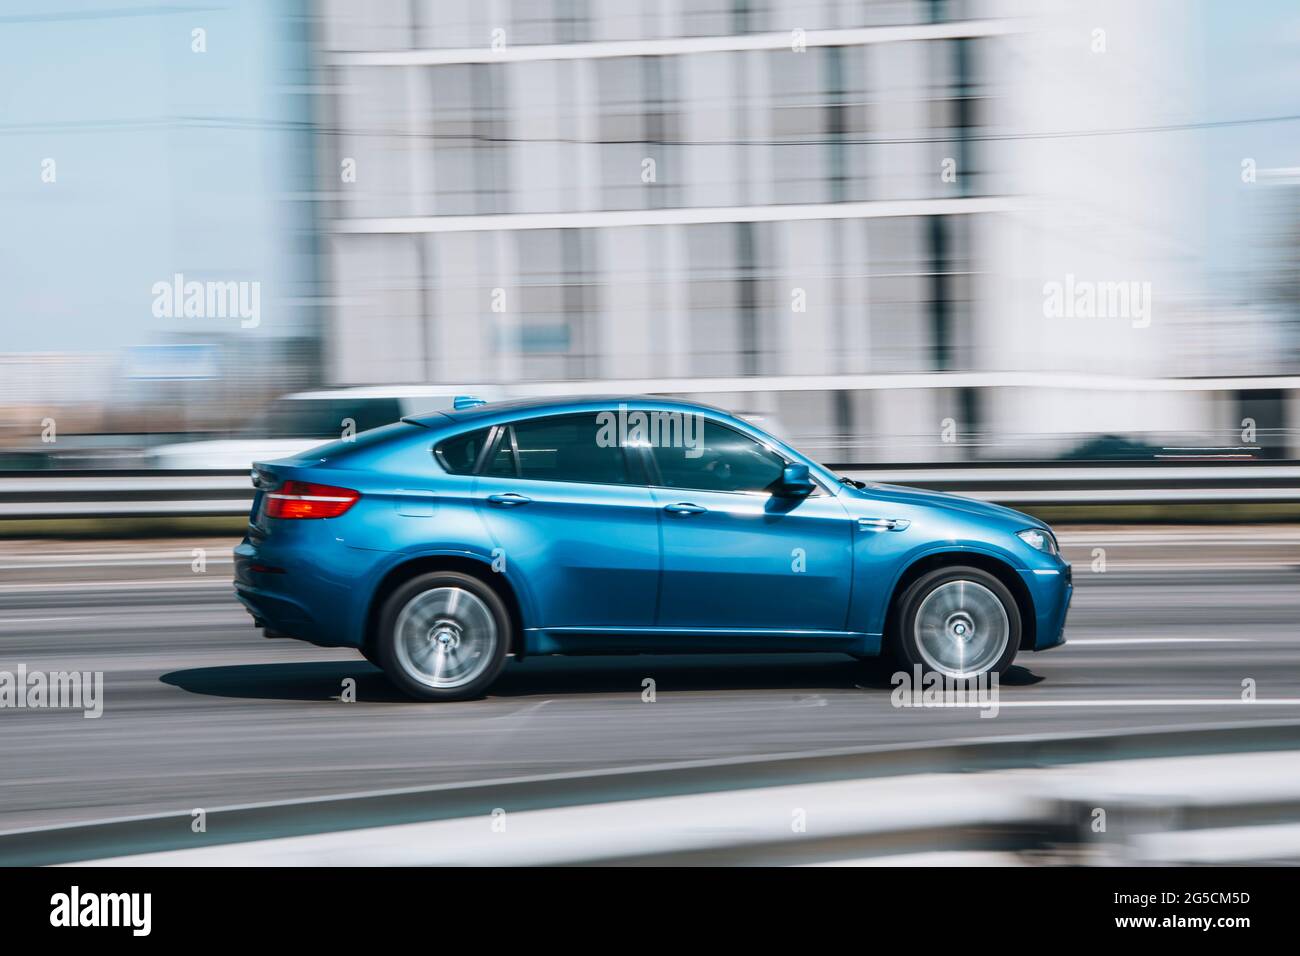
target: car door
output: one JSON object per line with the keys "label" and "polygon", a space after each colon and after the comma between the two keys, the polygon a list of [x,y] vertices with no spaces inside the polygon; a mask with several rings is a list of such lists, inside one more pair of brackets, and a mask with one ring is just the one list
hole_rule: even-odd
{"label": "car door", "polygon": [[653,625],[658,584],[660,547],[656,503],[644,480],[640,458],[628,455],[623,446],[602,441],[596,411],[520,420],[498,427],[476,485],[477,503],[500,559],[511,565],[512,577],[525,583],[537,610],[536,627],[594,630],[609,628],[648,628]]}
{"label": "car door", "polygon": [[844,630],[852,581],[852,533],[848,514],[837,498],[819,486],[809,497],[793,498],[774,494],[787,460],[772,448],[727,425],[706,419],[695,447],[652,446],[649,450],[654,495],[660,510],[663,547],[659,626],[678,628],[721,628],[743,630]]}

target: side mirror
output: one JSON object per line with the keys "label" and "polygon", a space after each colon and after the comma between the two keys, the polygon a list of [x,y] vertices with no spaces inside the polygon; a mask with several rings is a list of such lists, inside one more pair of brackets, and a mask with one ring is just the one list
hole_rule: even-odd
{"label": "side mirror", "polygon": [[783,470],[779,493],[784,496],[795,497],[806,497],[814,491],[815,487],[810,475],[808,466],[803,464],[787,464]]}

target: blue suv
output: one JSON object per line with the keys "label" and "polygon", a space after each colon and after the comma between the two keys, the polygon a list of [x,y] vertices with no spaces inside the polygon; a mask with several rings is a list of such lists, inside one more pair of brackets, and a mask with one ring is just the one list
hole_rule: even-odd
{"label": "blue suv", "polygon": [[357,649],[409,695],[428,700],[466,699],[484,693],[511,655],[792,651],[841,652],[863,658],[888,652],[901,664],[958,679],[1005,671],[1019,650],[1040,650],[1061,644],[1072,579],[1051,530],[1039,520],[1002,507],[950,495],[843,479],[742,419],[705,405],[657,398],[615,397],[458,403],[454,410],[413,417],[290,458],[254,465],[255,494],[247,535],[235,551],[235,593],[268,635]]}

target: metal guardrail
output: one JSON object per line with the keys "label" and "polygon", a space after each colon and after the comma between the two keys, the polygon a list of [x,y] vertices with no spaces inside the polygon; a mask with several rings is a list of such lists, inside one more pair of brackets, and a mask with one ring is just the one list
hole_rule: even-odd
{"label": "metal guardrail", "polygon": [[69,471],[63,472],[0,473],[0,519],[107,517],[114,518],[235,516],[249,513],[253,492],[249,472],[170,472]]}
{"label": "metal guardrail", "polygon": [[[1004,463],[946,465],[834,465],[835,472],[863,481],[910,485],[1010,505],[1257,503],[1300,502],[1300,461],[1209,464],[1192,462],[1150,464]],[[248,512],[253,491],[247,471],[48,471],[44,472],[0,472],[0,519],[185,517],[238,516]]]}
{"label": "metal guardrail", "polygon": [[[870,779],[924,773],[962,773],[1085,764],[1105,761],[1300,750],[1300,722],[1250,723],[1116,734],[1044,735],[993,738],[949,743],[890,745],[768,757],[752,757],[504,779],[470,784],[450,784],[206,809],[206,830],[194,833],[190,811],[0,832],[0,866],[46,865],[471,817],[489,818],[497,807],[514,812]],[[877,827],[870,833],[838,835],[836,848],[818,846],[817,840],[785,842],[781,851],[742,838],[693,858],[671,854],[674,862],[805,862],[826,856],[906,852],[932,847],[1032,849],[1042,844],[1069,847],[1086,839],[1078,807],[1048,805],[995,821],[975,817],[931,828]],[[1300,815],[1299,795],[1280,803],[1275,797],[1262,806],[1198,804],[1191,825],[1248,826],[1282,817],[1292,821]],[[643,858],[606,858],[603,862],[665,862],[648,846]],[[590,859],[600,861],[602,853],[594,847]]]}

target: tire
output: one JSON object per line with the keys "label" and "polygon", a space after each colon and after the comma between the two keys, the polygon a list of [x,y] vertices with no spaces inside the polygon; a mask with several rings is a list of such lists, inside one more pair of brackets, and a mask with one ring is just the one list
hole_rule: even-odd
{"label": "tire", "polygon": [[969,678],[992,672],[1003,674],[1013,661],[1020,644],[1022,624],[1019,608],[1008,588],[992,574],[970,566],[949,566],[930,571],[911,584],[903,594],[890,642],[894,658],[909,670],[919,664],[924,672],[936,672],[952,678]]}
{"label": "tire", "polygon": [[399,586],[386,600],[381,611],[376,642],[378,663],[390,681],[409,696],[428,701],[452,701],[481,697],[503,668],[511,641],[511,619],[505,603],[495,590],[472,575],[449,571],[422,574]]}

